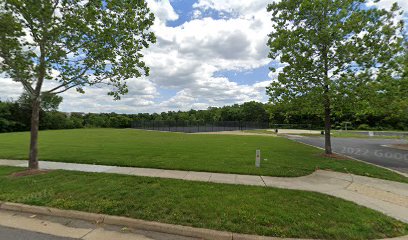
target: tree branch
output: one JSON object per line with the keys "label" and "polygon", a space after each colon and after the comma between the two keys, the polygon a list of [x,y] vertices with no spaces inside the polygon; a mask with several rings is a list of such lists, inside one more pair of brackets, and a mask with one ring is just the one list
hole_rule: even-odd
{"label": "tree branch", "polygon": [[68,90],[78,86],[81,84],[77,83],[79,84],[75,84],[68,87],[63,90],[56,92],[52,93],[54,94],[58,94],[68,91]]}
{"label": "tree branch", "polygon": [[[49,90],[45,92],[57,94],[60,92],[55,93],[54,91],[55,91],[70,84],[74,82],[78,79],[82,77],[89,69],[89,67],[86,67],[81,73],[71,80],[60,85],[50,90]],[[80,84],[75,84],[77,85],[73,85],[76,86]]]}
{"label": "tree branch", "polygon": [[31,85],[31,84],[26,81],[26,80],[21,79],[17,81],[21,82],[26,91],[31,95],[34,95],[34,90]]}

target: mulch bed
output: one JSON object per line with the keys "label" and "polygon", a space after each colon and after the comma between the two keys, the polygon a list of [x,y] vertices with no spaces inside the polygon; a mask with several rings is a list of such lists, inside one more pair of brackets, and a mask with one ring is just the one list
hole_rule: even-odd
{"label": "mulch bed", "polygon": [[322,157],[335,159],[338,160],[350,160],[350,158],[348,158],[348,157],[337,154],[328,154],[324,153],[322,154],[318,154],[318,156]]}
{"label": "mulch bed", "polygon": [[52,171],[53,170],[46,170],[32,169],[28,169],[20,172],[16,172],[10,175],[10,177],[16,178],[21,177],[37,175],[45,174]]}
{"label": "mulch bed", "polygon": [[408,144],[394,144],[390,145],[390,146],[395,148],[404,150],[408,150]]}

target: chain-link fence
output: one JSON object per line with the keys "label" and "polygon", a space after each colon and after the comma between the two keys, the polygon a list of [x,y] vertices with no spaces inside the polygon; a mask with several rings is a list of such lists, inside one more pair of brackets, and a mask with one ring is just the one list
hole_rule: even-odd
{"label": "chain-link fence", "polygon": [[308,130],[317,129],[321,129],[317,127],[318,126],[312,126],[312,124],[279,124],[271,123],[270,126],[270,128],[275,129],[301,129]]}
{"label": "chain-link fence", "polygon": [[192,133],[197,132],[206,132],[229,131],[244,130],[265,129],[269,128],[269,122],[258,122],[236,121],[217,121],[213,122],[195,121],[134,121],[132,124],[132,128],[138,129],[153,130],[159,131],[182,132]]}

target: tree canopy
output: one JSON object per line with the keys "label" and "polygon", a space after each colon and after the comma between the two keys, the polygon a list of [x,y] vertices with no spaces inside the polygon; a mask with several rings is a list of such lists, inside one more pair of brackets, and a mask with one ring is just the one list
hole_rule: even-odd
{"label": "tree canopy", "polygon": [[148,28],[153,24],[154,16],[149,10],[145,1],[137,0],[124,0],[90,1],[86,2],[77,0],[5,0],[1,5],[0,26],[2,34],[0,38],[0,56],[3,60],[0,64],[1,70],[6,73],[15,81],[21,82],[28,94],[36,97],[43,84],[43,79],[51,80],[56,83],[43,91],[56,94],[75,87],[79,92],[83,92],[83,86],[89,85],[102,84],[110,86],[109,94],[118,99],[120,95],[127,92],[126,80],[144,75],[148,75],[149,69],[142,60],[142,50],[155,41],[155,36]]}
{"label": "tree canopy", "polygon": [[274,29],[269,35],[268,45],[270,49],[269,58],[281,60],[282,67],[277,80],[266,89],[272,103],[286,103],[299,102],[299,111],[320,111],[325,118],[326,146],[326,153],[331,153],[330,135],[332,111],[333,107],[356,103],[362,104],[365,100],[370,100],[365,93],[370,94],[376,91],[376,87],[388,79],[400,78],[399,73],[396,69],[398,59],[402,52],[403,36],[402,38],[403,21],[397,21],[397,17],[402,13],[396,3],[390,10],[366,7],[366,0],[282,0],[268,5],[268,10],[271,14],[271,21]]}
{"label": "tree canopy", "polygon": [[108,86],[108,94],[117,99],[128,91],[126,81],[149,74],[149,69],[143,61],[143,49],[148,48],[150,44],[155,42],[155,35],[149,29],[153,25],[154,17],[144,0],[102,0],[96,1],[68,0],[1,0],[0,8],[0,70],[14,81],[21,83],[32,102],[30,157],[30,168],[38,168],[37,145],[41,98],[61,93],[73,88],[82,93],[84,92],[84,86],[92,85]]}

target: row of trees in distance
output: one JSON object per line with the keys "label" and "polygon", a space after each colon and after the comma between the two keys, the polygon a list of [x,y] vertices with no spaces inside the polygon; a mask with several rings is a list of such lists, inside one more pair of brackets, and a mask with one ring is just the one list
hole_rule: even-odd
{"label": "row of trees in distance", "polygon": [[[57,110],[60,99],[51,99],[44,101],[40,111],[40,130],[59,129],[90,128],[130,128],[133,121],[201,121],[205,122],[224,121],[244,121],[269,122],[272,128],[276,124],[288,124],[281,127],[298,127],[303,128],[311,126],[314,129],[323,129],[322,116],[317,113],[305,113],[297,110],[299,106],[291,106],[287,104],[276,105],[259,103],[255,101],[221,107],[211,107],[206,110],[172,111],[157,113],[120,114],[114,113],[65,113]],[[371,129],[378,130],[408,130],[408,114],[403,115],[397,114],[389,114],[389,107],[384,107],[368,115],[367,110],[343,112],[343,111],[335,112],[332,120],[334,124],[334,129],[343,129],[346,122],[348,123],[348,129],[352,129],[367,130]],[[8,101],[0,102],[0,132],[30,131],[31,106],[24,95],[16,101]]]}

